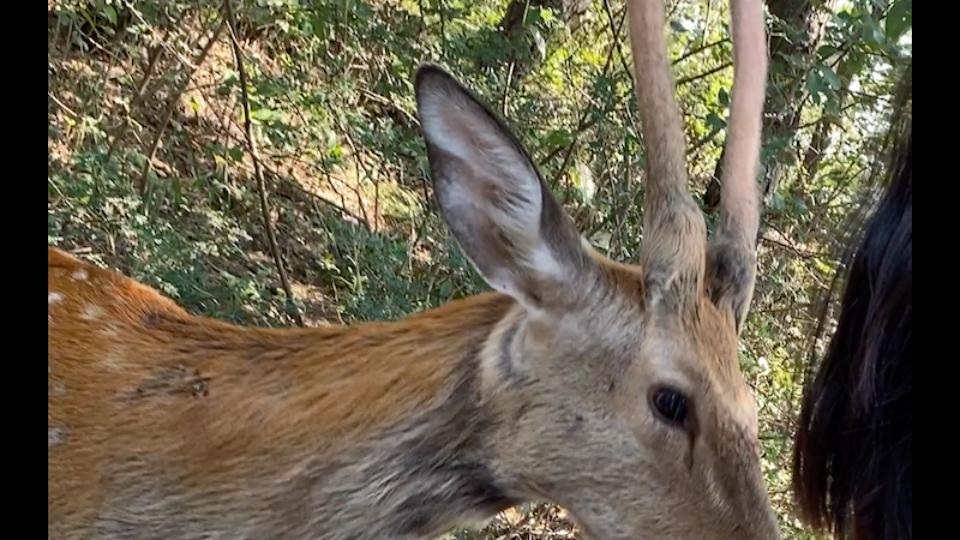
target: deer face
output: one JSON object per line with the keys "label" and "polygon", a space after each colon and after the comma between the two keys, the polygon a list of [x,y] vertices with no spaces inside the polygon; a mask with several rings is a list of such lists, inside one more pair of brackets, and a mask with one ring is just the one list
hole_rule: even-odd
{"label": "deer face", "polygon": [[500,406],[503,429],[498,441],[504,477],[514,478],[526,497],[553,501],[568,509],[591,539],[642,538],[777,538],[777,530],[758,465],[756,408],[749,390],[739,373],[733,327],[708,300],[684,317],[643,309],[640,281],[627,278],[620,282],[621,289],[583,309],[554,317],[547,315],[518,323],[513,339],[502,338],[508,353],[485,356],[485,376],[492,401]]}

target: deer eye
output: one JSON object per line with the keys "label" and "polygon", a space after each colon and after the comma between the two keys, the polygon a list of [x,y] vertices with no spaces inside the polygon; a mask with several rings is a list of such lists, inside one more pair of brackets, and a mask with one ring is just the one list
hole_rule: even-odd
{"label": "deer eye", "polygon": [[650,398],[653,408],[661,419],[665,422],[679,426],[684,425],[687,419],[689,411],[688,402],[687,398],[680,392],[670,388],[656,388],[651,393]]}

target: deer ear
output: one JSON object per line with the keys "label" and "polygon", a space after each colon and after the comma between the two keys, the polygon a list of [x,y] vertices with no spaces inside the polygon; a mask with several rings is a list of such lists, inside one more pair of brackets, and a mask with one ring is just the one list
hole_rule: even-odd
{"label": "deer ear", "polygon": [[738,335],[745,323],[753,293],[756,275],[756,257],[749,248],[732,240],[725,235],[713,237],[708,247],[706,268],[707,290],[712,301],[720,310],[729,314]]}
{"label": "deer ear", "polygon": [[542,309],[552,302],[570,298],[571,288],[592,273],[593,260],[584,249],[572,221],[546,186],[524,148],[504,125],[467,90],[441,69],[424,65],[417,72],[415,84],[421,129],[426,141],[433,185],[443,217],[466,254],[492,288],[513,297],[529,309]]}

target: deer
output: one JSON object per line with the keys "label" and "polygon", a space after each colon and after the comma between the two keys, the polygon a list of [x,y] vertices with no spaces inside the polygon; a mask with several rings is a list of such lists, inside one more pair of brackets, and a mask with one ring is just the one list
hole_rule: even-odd
{"label": "deer", "polygon": [[760,128],[767,69],[762,5],[759,0],[731,0],[734,79],[718,231],[708,240],[703,215],[687,189],[682,125],[666,50],[664,9],[660,0],[629,0],[628,16],[642,133],[647,152],[642,244],[636,265],[613,261],[592,248],[548,187],[526,150],[504,122],[453,76],[434,64],[421,64],[413,78],[418,116],[427,151],[433,191],[446,226],[492,290],[391,322],[366,322],[310,328],[251,328],[192,315],[157,290],[48,246],[48,539],[53,540],[306,540],[429,539],[455,528],[481,523],[507,508],[529,501],[561,505],[588,539],[777,540],[781,533],[761,473],[756,402],[739,369],[738,343],[756,281]]}

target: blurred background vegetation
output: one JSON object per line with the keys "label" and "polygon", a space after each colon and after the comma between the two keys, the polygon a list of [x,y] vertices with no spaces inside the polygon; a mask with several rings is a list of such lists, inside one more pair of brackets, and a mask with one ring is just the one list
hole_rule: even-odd
{"label": "blurred background vegetation", "polygon": [[[48,0],[48,242],[159,288],[193,312],[248,325],[274,326],[398,318],[486,288],[447,234],[431,199],[424,145],[419,135],[411,81],[418,63],[441,63],[499,112],[516,131],[585,235],[612,258],[631,261],[639,251],[644,164],[622,0],[232,0],[229,13],[221,1],[147,0]],[[911,92],[912,0],[767,0],[771,69],[764,125],[761,185],[765,204],[759,244],[759,282],[742,341],[741,364],[759,402],[764,471],[787,539],[815,538],[794,519],[789,489],[790,445],[801,388],[830,333],[834,292],[851,229],[874,199],[885,164],[888,127],[903,122]],[[732,74],[727,2],[719,0],[667,0],[668,38],[685,125],[691,189],[713,228]],[[502,514],[487,529],[456,532],[458,539],[576,538],[576,531],[558,507],[531,504]]]}

